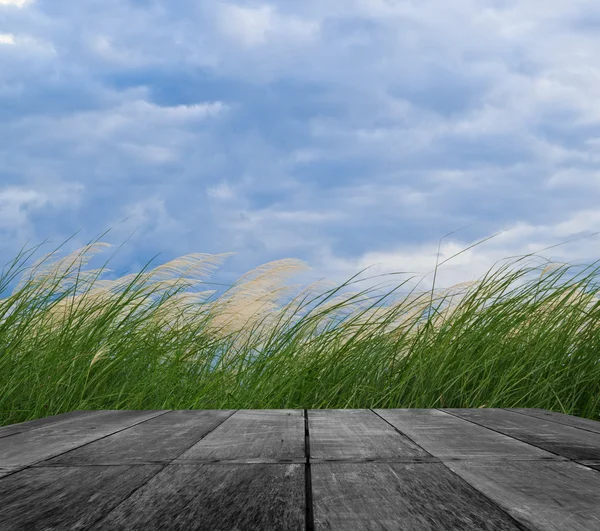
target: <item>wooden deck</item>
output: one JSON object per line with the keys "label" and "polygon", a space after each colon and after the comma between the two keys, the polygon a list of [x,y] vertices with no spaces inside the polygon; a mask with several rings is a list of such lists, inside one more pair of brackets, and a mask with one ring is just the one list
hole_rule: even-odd
{"label": "wooden deck", "polygon": [[1,531],[65,529],[120,530],[361,530],[600,530],[600,422],[534,409],[377,409],[371,410],[227,410],[145,411],[80,411],[0,428],[0,527]]}

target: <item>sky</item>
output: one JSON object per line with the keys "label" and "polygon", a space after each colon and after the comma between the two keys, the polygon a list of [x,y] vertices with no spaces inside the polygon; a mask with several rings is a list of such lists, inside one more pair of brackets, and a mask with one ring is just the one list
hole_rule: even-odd
{"label": "sky", "polygon": [[[480,278],[500,260],[541,250],[573,238],[577,241],[539,253],[558,262],[589,263],[599,259],[600,200],[600,4],[595,0],[412,0],[305,0],[298,2],[171,0],[0,0],[0,262],[9,262],[24,245],[50,240],[48,252],[77,232],[65,249],[75,250],[111,228],[104,241],[123,246],[109,266],[118,275],[137,271],[159,252],[156,264],[190,253],[232,253],[210,280],[230,284],[249,270],[277,259],[298,258],[312,269],[293,278],[302,285],[323,278],[339,285],[370,265],[360,278],[402,271],[414,272],[419,278],[433,271],[441,240],[441,261],[494,234],[500,234],[449,261],[437,272],[436,285],[444,287]],[[429,274],[419,285],[428,290],[433,278]]]}

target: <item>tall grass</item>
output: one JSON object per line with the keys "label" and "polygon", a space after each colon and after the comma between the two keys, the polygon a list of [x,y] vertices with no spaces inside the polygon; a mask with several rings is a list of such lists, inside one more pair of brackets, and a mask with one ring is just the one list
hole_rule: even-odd
{"label": "tall grass", "polygon": [[289,259],[268,263],[246,274],[220,297],[212,297],[217,291],[201,290],[207,277],[228,255],[191,254],[151,269],[149,262],[139,273],[114,280],[105,280],[107,263],[99,269],[85,269],[92,257],[110,246],[98,240],[60,259],[59,249],[28,265],[39,246],[23,251],[1,271],[0,288],[0,426],[78,409],[344,408],[537,407],[598,419],[600,398],[599,288],[594,284],[597,269],[587,266],[581,274],[567,278],[572,266],[556,264],[533,267],[526,265],[529,254],[486,274],[481,280],[442,290],[411,291],[394,300],[393,295],[409,281],[404,281],[387,293],[371,295],[372,290],[342,293],[358,275],[336,288],[318,281],[281,305],[282,297],[298,286],[285,286],[282,281],[307,267],[301,261]]}

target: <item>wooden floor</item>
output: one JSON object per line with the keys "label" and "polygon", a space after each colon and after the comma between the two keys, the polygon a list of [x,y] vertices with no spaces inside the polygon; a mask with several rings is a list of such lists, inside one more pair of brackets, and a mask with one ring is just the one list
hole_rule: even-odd
{"label": "wooden floor", "polygon": [[65,529],[122,530],[345,530],[600,530],[600,422],[534,409],[377,409],[371,410],[227,410],[145,411],[79,411],[0,428],[0,527],[1,531]]}

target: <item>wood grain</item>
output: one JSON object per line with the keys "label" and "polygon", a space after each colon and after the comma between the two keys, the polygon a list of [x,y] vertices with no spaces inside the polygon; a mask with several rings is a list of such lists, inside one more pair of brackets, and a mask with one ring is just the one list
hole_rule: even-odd
{"label": "wood grain", "polygon": [[149,464],[158,463],[167,464],[187,450],[232,415],[234,410],[183,410],[172,411],[131,427],[48,460],[40,462],[37,466],[60,465],[96,465]]}
{"label": "wood grain", "polygon": [[315,529],[347,531],[356,530],[436,530],[455,531],[474,530],[484,531],[524,530],[513,519],[465,482],[439,463],[336,463],[311,464]]}
{"label": "wood grain", "polygon": [[85,416],[90,416],[97,413],[96,411],[88,410],[79,410],[60,414],[46,417],[24,422],[0,427],[0,438],[38,428],[51,424],[56,425],[60,423],[67,422],[73,419]]}
{"label": "wood grain", "polygon": [[159,529],[190,531],[196,530],[227,531],[305,530],[304,466],[297,464],[202,464],[198,465],[169,465],[91,529],[111,531],[145,531]]}
{"label": "wood grain", "polygon": [[591,432],[542,419],[524,415],[502,409],[484,408],[480,409],[445,409],[445,411],[527,443],[564,457],[575,460],[600,460],[600,433]]}
{"label": "wood grain", "polygon": [[361,460],[402,459],[406,460],[431,459],[431,455],[418,446],[413,442],[399,433],[391,426],[375,414],[369,410],[352,409],[344,410],[339,409],[321,410],[312,409],[307,411],[310,438],[310,456],[311,462],[337,460]]}
{"label": "wood grain", "polygon": [[78,418],[66,423],[52,424],[33,430],[16,434],[0,439],[0,467],[15,467],[31,465],[37,462],[60,454],[162,414],[167,411],[102,411],[97,414]]}
{"label": "wood grain", "polygon": [[223,461],[244,463],[305,462],[304,419],[302,410],[238,410],[222,424],[172,462],[182,464],[189,462]]}
{"label": "wood grain", "polygon": [[63,467],[29,468],[0,480],[0,529],[8,531],[31,531],[77,529],[88,529],[96,521],[105,515],[162,469],[160,465],[144,466],[80,467]]}
{"label": "wood grain", "polygon": [[502,530],[539,531],[600,530],[600,433],[559,416],[523,413],[507,409],[380,409],[372,410],[308,410],[305,420],[302,410],[102,411],[58,417],[24,427],[10,427],[0,439],[0,530],[96,529],[107,530],[201,529],[206,530],[403,530]]}
{"label": "wood grain", "polygon": [[545,420],[597,433],[600,433],[600,421],[588,419],[542,409],[534,408],[502,408],[508,411],[523,414]]}
{"label": "wood grain", "polygon": [[17,470],[19,470],[22,468],[20,467],[12,467],[14,468],[2,467],[4,468],[0,468],[0,478],[12,473]]}
{"label": "wood grain", "polygon": [[443,411],[432,409],[376,409],[375,412],[380,415],[400,431],[408,436],[417,444],[436,457],[444,460],[451,459],[481,459],[485,460],[498,459],[561,459],[552,454],[525,443],[454,416]]}
{"label": "wood grain", "polygon": [[501,507],[512,516],[531,529],[547,531],[592,531],[600,529],[600,475],[595,470],[567,461],[520,461],[491,462],[469,461],[447,461],[445,465]]}

